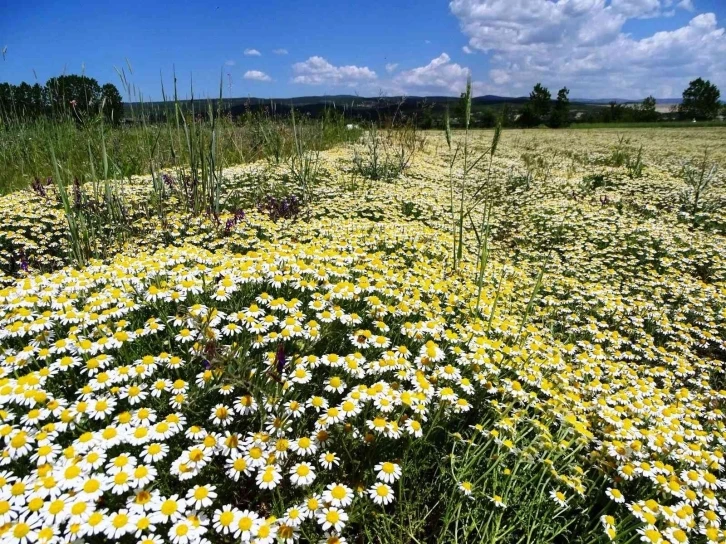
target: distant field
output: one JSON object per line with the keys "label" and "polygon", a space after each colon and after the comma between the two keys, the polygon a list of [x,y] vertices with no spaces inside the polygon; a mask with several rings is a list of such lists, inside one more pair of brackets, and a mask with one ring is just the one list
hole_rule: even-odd
{"label": "distant field", "polygon": [[595,129],[640,128],[678,128],[680,129],[691,128],[715,127],[726,128],[726,121],[703,121],[694,123],[691,121],[665,121],[656,123],[575,123],[570,126],[574,129]]}

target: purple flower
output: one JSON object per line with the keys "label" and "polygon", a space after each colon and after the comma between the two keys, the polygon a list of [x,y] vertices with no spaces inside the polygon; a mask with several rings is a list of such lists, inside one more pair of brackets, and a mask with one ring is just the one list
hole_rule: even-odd
{"label": "purple flower", "polygon": [[284,350],[284,346],[281,342],[278,346],[275,361],[277,373],[281,376],[284,370],[286,362],[286,358]]}
{"label": "purple flower", "polygon": [[38,177],[36,177],[33,182],[31,186],[34,191],[35,192],[39,195],[44,197],[46,196],[46,192],[45,187]]}
{"label": "purple flower", "polygon": [[29,263],[25,254],[23,250],[20,250],[20,267],[22,271],[27,272],[28,272],[29,268]]}

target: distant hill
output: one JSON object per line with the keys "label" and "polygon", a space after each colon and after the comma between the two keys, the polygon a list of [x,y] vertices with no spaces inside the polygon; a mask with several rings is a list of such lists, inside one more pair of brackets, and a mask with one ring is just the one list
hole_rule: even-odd
{"label": "distant hill", "polygon": [[[623,104],[638,103],[642,102],[642,99],[605,98],[574,98],[570,101],[587,104],[601,104],[605,105],[614,102],[618,104]],[[680,104],[683,100],[679,98],[656,98],[656,102],[659,104],[666,105]]]}
{"label": "distant hill", "polygon": [[[320,118],[331,111],[353,122],[378,121],[402,116],[406,118],[416,117],[424,128],[437,123],[441,127],[447,107],[455,125],[460,125],[460,98],[452,96],[395,96],[365,97],[344,94],[340,95],[320,95],[284,98],[239,97],[222,99],[224,114],[239,118],[251,113],[266,112],[275,116],[288,116],[292,108],[301,116]],[[472,122],[477,126],[493,126],[498,118],[507,119],[506,124],[515,122],[522,108],[529,100],[529,96],[515,97],[485,95],[472,98]],[[595,116],[613,102],[622,105],[635,105],[641,101],[615,98],[575,98],[570,100],[570,113],[577,119]],[[151,121],[167,119],[173,114],[174,102],[143,102],[143,110]],[[180,107],[188,112],[193,109],[196,114],[206,115],[210,107],[217,109],[218,99],[196,98],[193,102],[187,99],[179,101]],[[669,112],[673,104],[679,104],[681,99],[657,99],[658,109],[661,113]],[[142,103],[125,104],[125,116],[129,122],[140,112]]]}
{"label": "distant hill", "polygon": [[[447,107],[454,113],[460,98],[448,96],[399,96],[365,97],[353,95],[323,95],[286,98],[241,97],[222,99],[223,108],[234,117],[244,116],[248,111],[267,111],[279,115],[287,115],[292,107],[302,115],[318,117],[327,109],[332,109],[352,119],[373,119],[393,115],[397,112],[405,114],[427,110],[434,116],[441,116]],[[515,110],[528,101],[528,97],[508,97],[487,95],[472,98],[474,112],[510,105]],[[126,117],[130,117],[133,111],[137,113],[141,106],[149,115],[162,117],[172,112],[174,102],[150,102],[125,104]],[[216,108],[217,99],[195,99],[193,104],[187,99],[178,101],[186,111],[194,107],[195,112],[205,113],[211,103]]]}
{"label": "distant hill", "polygon": [[[234,98],[226,98],[222,100],[224,107],[230,109],[234,116],[243,113],[245,109],[271,108],[280,113],[293,107],[302,111],[311,110],[315,111],[329,107],[340,108],[345,111],[371,110],[386,109],[400,104],[403,109],[413,106],[429,105],[435,110],[448,105],[452,107],[459,102],[459,97],[445,96],[399,96],[365,97],[354,95],[314,95],[308,96],[285,98],[238,97]],[[490,106],[509,104],[520,105],[530,100],[528,96],[516,97],[485,95],[472,98],[473,105]],[[618,98],[571,98],[570,102],[572,106],[603,106],[611,103],[624,104],[638,103],[642,100]],[[156,102],[144,102],[144,107],[154,110],[172,106],[170,102],[154,101]],[[682,99],[674,98],[660,98],[656,101],[660,106],[679,104]],[[140,107],[140,103],[125,104],[127,113],[131,112],[131,107]],[[207,103],[208,99],[194,99],[200,108]],[[179,101],[187,106],[192,103],[187,99]],[[210,99],[212,103],[217,99]]]}

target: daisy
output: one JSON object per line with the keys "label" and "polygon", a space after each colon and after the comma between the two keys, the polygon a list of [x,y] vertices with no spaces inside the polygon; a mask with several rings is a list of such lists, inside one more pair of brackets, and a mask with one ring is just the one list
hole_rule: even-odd
{"label": "daisy", "polygon": [[329,392],[338,393],[342,393],[347,387],[345,382],[338,376],[334,376],[329,378],[327,383],[324,389]]}
{"label": "daisy", "polygon": [[490,500],[496,507],[501,508],[503,509],[507,507],[507,506],[504,502],[502,497],[499,495],[494,495],[494,496],[490,498]]}
{"label": "daisy", "polygon": [[179,496],[175,494],[165,499],[161,497],[157,500],[152,517],[153,522],[160,523],[174,522],[185,515],[187,505],[185,499],[179,498]]}
{"label": "daisy", "polygon": [[215,492],[216,486],[210,485],[196,485],[187,492],[186,498],[190,505],[197,510],[200,510],[208,507],[212,505],[214,500],[217,496],[217,493]]}
{"label": "daisy", "polygon": [[233,418],[233,414],[232,410],[223,404],[217,404],[212,410],[210,417],[214,425],[225,427],[231,423]]}
{"label": "daisy", "polygon": [[238,481],[242,474],[249,476],[251,473],[251,468],[248,464],[246,457],[237,451],[234,451],[226,462],[226,474],[235,481]]}
{"label": "daisy", "polygon": [[337,535],[333,533],[326,533],[318,542],[318,544],[347,544],[347,540],[343,536]]}
{"label": "daisy", "polygon": [[239,414],[243,416],[252,414],[256,412],[257,408],[257,403],[254,398],[250,395],[245,395],[237,398],[233,406],[235,411]]}
{"label": "daisy", "polygon": [[228,534],[233,533],[236,529],[235,520],[239,517],[240,512],[230,505],[226,505],[220,510],[215,510],[213,517],[213,526],[216,531],[222,534]]}
{"label": "daisy", "polygon": [[198,539],[198,532],[188,519],[181,519],[174,523],[168,532],[168,537],[173,544],[186,544],[191,541],[195,543]]}
{"label": "daisy", "polygon": [[394,494],[392,488],[388,484],[382,483],[375,483],[372,487],[368,489],[368,494],[373,501],[377,504],[382,505],[386,505],[390,503],[394,500]]}
{"label": "daisy", "polygon": [[332,469],[335,466],[340,464],[340,460],[338,456],[334,453],[330,452],[325,452],[320,455],[319,460],[322,467],[328,470]]}
{"label": "daisy", "polygon": [[122,536],[134,530],[137,516],[126,509],[122,509],[117,512],[111,514],[107,516],[103,524],[103,531],[106,537],[113,540],[119,539]]}
{"label": "daisy", "polygon": [[14,523],[14,524],[7,528],[7,531],[4,535],[8,542],[14,544],[27,544],[36,540],[37,540],[38,529],[40,529],[41,521],[39,516],[35,514],[31,514],[31,515]]}
{"label": "daisy", "polygon": [[299,531],[298,527],[285,522],[281,522],[277,529],[277,536],[280,541],[285,544],[293,544],[300,538]]}
{"label": "daisy", "polygon": [[377,478],[382,481],[386,483],[392,483],[396,481],[400,477],[402,472],[400,467],[398,464],[389,462],[385,462],[375,465],[375,471],[377,471]]}
{"label": "daisy", "polygon": [[290,400],[285,405],[286,413],[296,419],[300,417],[304,414],[304,409],[305,411],[304,405],[299,402],[295,400]]}
{"label": "daisy", "polygon": [[112,475],[125,470],[131,470],[137,465],[136,457],[123,453],[111,459],[106,465],[106,472],[110,475]]}
{"label": "daisy", "polygon": [[[66,501],[59,499],[60,503],[52,501],[46,505],[46,515],[58,522],[62,521],[66,516],[65,512],[66,506]],[[10,501],[5,498],[0,498],[0,524],[5,525],[9,523],[18,517],[18,512],[12,508]],[[53,513],[48,513],[49,505],[54,505]]]}
{"label": "daisy", "polygon": [[138,488],[143,488],[156,479],[157,471],[155,467],[146,465],[138,465],[132,472],[133,487]]}
{"label": "daisy", "polygon": [[239,538],[243,542],[249,542],[256,535],[261,523],[259,515],[254,512],[247,510],[245,510],[237,513],[234,525],[234,538]]}
{"label": "daisy", "polygon": [[290,479],[293,485],[304,487],[310,485],[314,481],[316,476],[312,465],[306,462],[302,462],[293,466],[290,472]]}
{"label": "daisy", "polygon": [[305,515],[302,508],[294,506],[289,508],[285,513],[283,519],[286,524],[292,527],[299,527],[305,519]]}
{"label": "daisy", "polygon": [[271,465],[259,471],[256,478],[257,485],[262,489],[273,489],[278,485],[282,477],[276,466]]}
{"label": "daisy", "polygon": [[112,414],[116,405],[116,400],[112,398],[101,398],[89,403],[88,414],[91,419],[100,420],[104,419],[111,414]]}
{"label": "daisy", "polygon": [[617,503],[622,503],[626,500],[625,499],[624,495],[617,489],[613,488],[608,488],[606,491],[606,495],[612,500]]}
{"label": "daisy", "polygon": [[331,529],[337,532],[342,531],[348,519],[348,515],[342,510],[333,506],[334,507],[324,508],[317,513],[317,521],[324,531],[327,531]]}
{"label": "daisy", "polygon": [[459,483],[458,487],[459,489],[465,496],[470,497],[472,496],[473,488],[473,486],[471,482],[467,481],[462,481],[464,482]]}
{"label": "daisy", "polygon": [[405,423],[405,427],[408,433],[415,437],[419,438],[423,436],[422,424],[418,421],[413,419],[408,419]]}
{"label": "daisy", "polygon": [[290,443],[290,449],[295,453],[301,456],[305,456],[314,454],[317,450],[317,445],[311,438],[303,436],[295,440]]}
{"label": "daisy", "polygon": [[79,496],[88,501],[95,501],[100,498],[103,493],[108,487],[108,478],[102,474],[94,474],[85,477],[84,480],[77,485],[74,490],[79,494]]}
{"label": "daisy", "polygon": [[567,507],[567,498],[562,492],[552,489],[549,494],[551,499],[561,507]]}
{"label": "daisy", "polygon": [[332,483],[326,487],[326,489],[323,494],[323,500],[327,503],[329,503],[336,507],[345,507],[351,504],[353,500],[353,493],[352,489],[342,484]]}
{"label": "daisy", "polygon": [[304,503],[300,506],[300,510],[302,514],[305,519],[312,518],[316,515],[322,506],[322,497],[318,494],[314,494],[306,499]]}
{"label": "daisy", "polygon": [[258,544],[272,544],[276,539],[278,529],[277,525],[273,525],[276,520],[272,515],[271,517],[260,522],[257,528],[257,533],[253,543]]}
{"label": "daisy", "polygon": [[138,385],[128,385],[122,388],[120,393],[119,398],[127,400],[131,406],[133,406],[141,402],[147,398],[148,394],[145,383]]}
{"label": "daisy", "polygon": [[120,470],[114,474],[110,478],[110,489],[113,494],[120,495],[124,493],[130,489],[132,485],[133,481],[132,477],[130,473],[124,470]]}
{"label": "daisy", "polygon": [[161,460],[168,454],[169,450],[169,446],[165,443],[154,442],[144,445],[142,450],[143,460],[146,463],[154,463]]}

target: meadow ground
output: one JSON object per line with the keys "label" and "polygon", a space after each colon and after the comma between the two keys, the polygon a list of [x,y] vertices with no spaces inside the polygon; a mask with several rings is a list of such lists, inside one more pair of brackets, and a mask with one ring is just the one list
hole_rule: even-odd
{"label": "meadow ground", "polygon": [[401,149],[406,163],[402,173],[375,180],[371,140],[314,153],[300,150],[289,159],[261,161],[225,169],[220,183],[208,188],[174,171],[75,185],[45,182],[0,197],[0,429],[4,446],[0,460],[0,541],[16,543],[120,540],[124,542],[310,542],[673,543],[726,542],[723,403],[726,399],[726,187],[726,131],[717,128],[505,131],[492,152],[493,132],[472,132],[465,161],[463,132],[455,132],[450,146],[442,133],[423,132],[399,146],[396,134],[380,148],[381,160]]}

